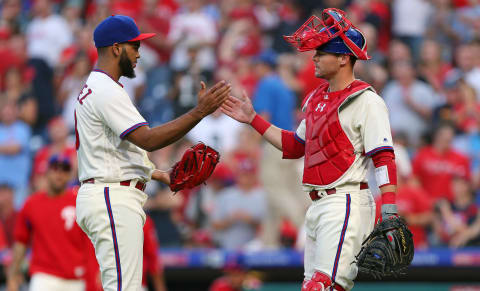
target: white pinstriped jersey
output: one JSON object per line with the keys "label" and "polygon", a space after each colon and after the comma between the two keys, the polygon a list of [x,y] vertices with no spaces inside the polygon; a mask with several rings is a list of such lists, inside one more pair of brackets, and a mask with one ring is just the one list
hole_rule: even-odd
{"label": "white pinstriped jersey", "polygon": [[[370,156],[380,150],[388,148],[393,148],[393,144],[390,127],[388,112],[385,102],[379,95],[369,89],[361,93],[345,106],[341,107],[339,115],[340,124],[353,146],[356,157],[354,162],[346,172],[341,177],[331,184],[319,186],[313,185],[303,185],[305,191],[327,189],[343,186],[354,183],[366,182],[367,167]],[[306,123],[303,119],[296,131],[296,136],[305,142]],[[308,99],[303,108],[305,112]],[[319,110],[323,109],[320,106]]]}
{"label": "white pinstriped jersey", "polygon": [[80,182],[92,178],[104,182],[118,182],[131,179],[150,180],[154,167],[147,156],[146,151],[133,144],[125,139],[126,135],[139,127],[147,124],[134,105],[121,84],[112,79],[106,72],[95,70],[90,74],[82,91],[78,97],[75,107],[75,119],[77,143],[77,150]]}

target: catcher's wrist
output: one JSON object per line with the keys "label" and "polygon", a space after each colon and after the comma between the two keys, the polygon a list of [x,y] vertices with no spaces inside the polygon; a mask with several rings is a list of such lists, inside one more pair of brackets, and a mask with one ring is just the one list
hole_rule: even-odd
{"label": "catcher's wrist", "polygon": [[250,124],[259,134],[263,135],[267,129],[271,126],[271,124],[260,116],[261,115],[256,114]]}
{"label": "catcher's wrist", "polygon": [[381,207],[382,221],[383,219],[387,219],[390,217],[394,216],[398,216],[398,212],[397,205],[395,204],[383,204]]}

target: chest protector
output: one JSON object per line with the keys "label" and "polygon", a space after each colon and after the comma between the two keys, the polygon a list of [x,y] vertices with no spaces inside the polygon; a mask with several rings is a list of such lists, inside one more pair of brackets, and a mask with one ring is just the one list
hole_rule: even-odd
{"label": "chest protector", "polygon": [[307,101],[306,114],[306,140],[303,184],[320,185],[328,185],[336,181],[346,173],[355,160],[354,147],[340,124],[339,113],[342,105],[359,95],[364,91],[369,89],[373,90],[370,85],[362,81],[356,80],[343,90],[331,93],[327,92],[328,87],[328,83],[320,85],[313,93]]}

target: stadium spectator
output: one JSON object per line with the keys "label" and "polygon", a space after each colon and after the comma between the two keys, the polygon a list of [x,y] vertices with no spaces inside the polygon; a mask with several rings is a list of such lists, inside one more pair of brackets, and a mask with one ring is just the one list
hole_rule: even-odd
{"label": "stadium spectator", "polygon": [[440,245],[447,245],[456,248],[468,245],[480,245],[480,212],[478,206],[475,202],[474,198],[474,194],[471,188],[470,181],[464,176],[460,175],[456,175],[452,180],[453,201],[450,202],[444,199],[437,201],[436,210],[437,219],[434,224],[434,230]]}
{"label": "stadium spectator", "polygon": [[55,155],[50,158],[47,175],[48,179],[48,186],[46,190],[35,193],[26,201],[16,219],[14,236],[15,240],[13,248],[13,260],[9,268],[7,284],[9,291],[19,290],[21,283],[21,265],[27,253],[27,249],[30,245],[32,249],[29,272],[31,277],[29,290],[56,290],[83,291],[85,287],[85,277],[89,260],[94,258],[93,247],[87,237],[75,222],[76,189],[66,187],[71,177],[72,164],[67,156]]}
{"label": "stadium spectator", "polygon": [[15,190],[14,200],[16,208],[20,208],[27,196],[31,163],[29,143],[30,139],[30,128],[23,122],[18,119],[18,107],[15,102],[7,100],[0,100],[0,163],[0,182],[7,183],[13,186]]}
{"label": "stadium spectator", "polygon": [[4,232],[1,236],[5,238],[6,243],[9,248],[13,247],[14,239],[14,230],[16,218],[18,213],[14,206],[14,191],[13,187],[6,183],[0,184],[0,229]]}
{"label": "stadium spectator", "polygon": [[438,93],[443,93],[443,85],[445,81],[447,74],[452,68],[450,64],[444,61],[441,44],[433,40],[425,40],[422,45],[420,53],[419,65],[418,69],[419,73],[419,78],[423,79],[427,83]]}
{"label": "stadium spectator", "polygon": [[[216,64],[216,60],[213,47],[218,37],[218,33],[213,19],[206,14],[202,9],[203,5],[202,1],[192,0],[188,0],[184,2],[185,11],[174,16],[170,24],[170,30],[167,39],[173,48],[171,59],[171,66],[173,70],[178,71],[186,70],[192,63],[197,63],[200,71],[204,73],[209,72],[213,72]],[[193,55],[188,52],[192,49],[196,49],[197,53]]]}
{"label": "stadium spectator", "polygon": [[61,117],[57,117],[49,121],[48,125],[49,143],[37,151],[33,159],[32,174],[32,186],[37,191],[47,189],[47,183],[48,179],[45,175],[48,169],[48,162],[51,157],[59,154],[68,157],[72,164],[72,175],[70,181],[69,179],[70,184],[74,184],[77,180],[77,160],[76,151],[73,143],[68,139],[69,133],[65,120]]}
{"label": "stadium spectator", "polygon": [[62,51],[73,42],[73,33],[65,19],[60,15],[53,13],[52,1],[48,0],[36,0],[33,4],[33,9],[34,17],[27,27],[26,36],[27,34],[27,46],[28,54],[31,59],[40,59],[47,63],[48,67],[52,69],[56,67],[59,61]]}
{"label": "stadium spectator", "polygon": [[224,264],[223,272],[224,276],[216,279],[211,285],[208,290],[211,291],[241,291],[248,290],[253,291],[262,289],[262,282],[257,274],[248,271],[248,267],[246,266],[244,256],[241,254],[233,253],[228,255]]}
{"label": "stadium spectator", "polygon": [[466,43],[468,44],[463,44],[457,47],[455,51],[455,61],[457,68],[454,68],[451,72],[452,74],[459,73],[463,74],[463,78],[466,82],[468,84],[474,88],[476,93],[477,99],[480,103],[480,69],[479,65],[476,61],[477,57],[476,46],[471,43]]}
{"label": "stadium spectator", "polygon": [[241,249],[249,242],[256,238],[261,221],[268,215],[268,211],[266,203],[265,191],[258,185],[257,173],[258,166],[256,161],[248,156],[240,156],[236,158],[233,170],[235,174],[235,185],[224,190],[218,194],[217,205],[212,215],[213,228],[218,232],[216,238],[220,247],[227,249]]}
{"label": "stadium spectator", "polygon": [[[408,45],[414,56],[414,59],[418,59],[421,45],[422,45],[423,37],[427,29],[428,19],[432,12],[432,7],[428,0],[394,0],[392,3],[392,31],[395,36],[403,41]],[[415,6],[415,10],[411,8]]]}
{"label": "stadium spectator", "polygon": [[29,64],[34,68],[35,72],[33,80],[33,95],[37,98],[37,102],[39,109],[36,131],[41,131],[48,122],[48,120],[56,114],[54,84],[53,84],[55,69],[59,62],[62,51],[72,43],[73,39],[73,34],[64,18],[57,14],[53,13],[52,4],[50,0],[38,0],[33,3],[33,9],[34,17],[28,25],[26,29],[27,53],[29,58]]}
{"label": "stadium spectator", "polygon": [[468,158],[456,151],[452,147],[452,142],[454,135],[454,129],[452,125],[448,124],[443,124],[434,131],[432,144],[425,146],[418,151],[413,161],[413,173],[421,185],[428,193],[434,203],[438,200],[443,198],[453,202],[453,197],[452,189],[452,178],[456,175],[461,175],[470,179],[470,166]]}
{"label": "stadium spectator", "polygon": [[412,63],[404,61],[392,63],[392,70],[393,80],[386,84],[383,95],[388,108],[390,108],[390,117],[391,127],[393,132],[400,131],[406,133],[410,144],[417,146],[421,144],[421,136],[428,131],[429,123],[434,106],[439,102],[438,97],[429,85],[416,79],[415,71]]}
{"label": "stadium spectator", "polygon": [[75,129],[74,114],[75,104],[79,95],[81,92],[91,70],[92,66],[90,65],[90,61],[87,55],[83,53],[79,53],[74,59],[71,72],[63,79],[59,88],[56,101],[59,108],[62,108],[62,114],[64,121],[68,127],[69,132],[73,132]]}
{"label": "stadium spectator", "polygon": [[239,132],[243,126],[237,122],[236,122],[224,114],[223,115],[219,109],[217,111],[206,117],[201,121],[187,134],[187,138],[193,141],[201,141],[221,152],[229,152],[235,147],[238,140]]}
{"label": "stadium spectator", "polygon": [[194,237],[196,232],[203,231],[211,237],[213,232],[212,221],[211,222],[213,213],[217,207],[222,207],[217,203],[221,191],[227,187],[232,185],[234,180],[234,174],[226,163],[219,163],[208,180],[208,184],[200,188],[189,200],[185,210],[185,214],[186,218],[193,227],[193,235]]}
{"label": "stadium spectator", "polygon": [[5,90],[2,94],[4,98],[17,103],[19,108],[19,118],[24,122],[30,126],[32,126],[36,123],[37,113],[38,115],[37,108],[38,106],[29,86],[28,73],[26,69],[22,76],[22,68],[15,66],[11,66],[6,72],[4,76],[5,78]]}
{"label": "stadium spectator", "polygon": [[[302,191],[298,182],[300,175],[298,168],[298,161],[281,159],[281,152],[268,143],[262,143],[263,150],[260,167],[260,175],[263,186],[267,194],[268,214],[262,222],[262,242],[269,247],[279,247],[279,239],[280,224],[283,218],[288,218],[298,227],[303,223],[307,200],[306,195],[299,195]],[[255,110],[266,119],[276,126],[288,130],[292,129],[295,123],[294,116],[296,105],[296,97],[292,91],[276,73],[277,55],[271,51],[264,51],[255,58],[255,71],[259,78],[256,90],[252,98]],[[298,199],[302,196],[306,199]]]}

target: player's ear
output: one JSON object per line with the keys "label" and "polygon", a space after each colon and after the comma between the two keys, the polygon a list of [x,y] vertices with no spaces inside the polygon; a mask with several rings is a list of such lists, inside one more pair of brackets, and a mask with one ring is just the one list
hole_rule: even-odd
{"label": "player's ear", "polygon": [[115,57],[116,57],[120,56],[122,51],[122,47],[118,43],[114,43],[112,46],[112,52]]}
{"label": "player's ear", "polygon": [[342,66],[342,67],[347,65],[350,61],[350,56],[345,54],[341,54],[340,56],[339,54],[340,60],[340,66]]}

